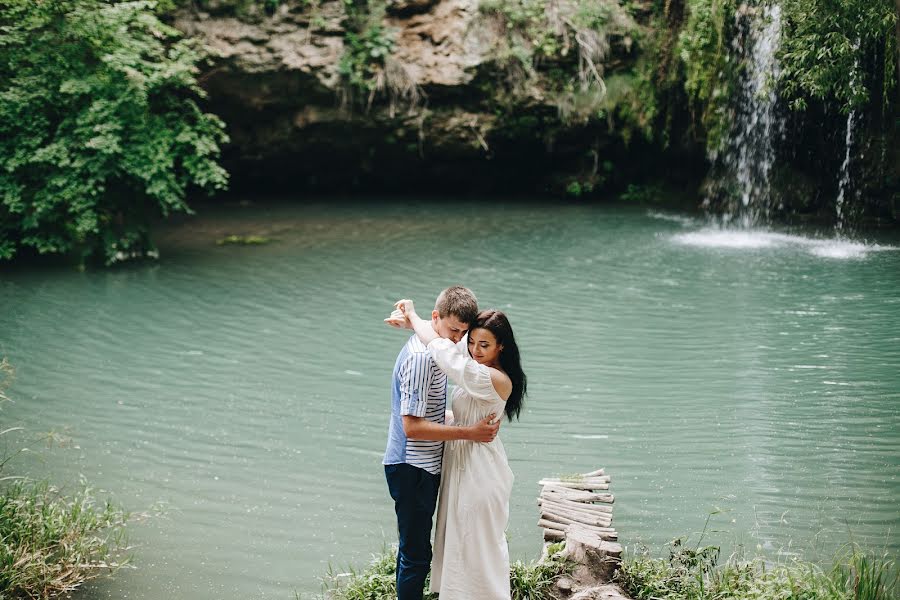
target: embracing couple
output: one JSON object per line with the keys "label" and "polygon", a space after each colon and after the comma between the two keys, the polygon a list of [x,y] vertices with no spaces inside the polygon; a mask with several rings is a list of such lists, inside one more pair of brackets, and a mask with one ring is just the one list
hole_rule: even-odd
{"label": "embracing couple", "polygon": [[[397,358],[393,373],[392,410],[387,448],[383,461],[389,491],[395,503],[399,536],[397,567],[397,600],[421,600],[426,577],[431,566],[430,592],[439,594],[441,600],[510,600],[509,557],[505,534],[509,513],[509,500],[514,478],[501,441],[496,438],[502,416],[518,417],[526,390],[526,378],[521,367],[519,353],[507,316],[496,310],[478,311],[476,298],[469,289],[457,286],[442,291],[428,321],[419,317],[411,300],[399,300],[385,323],[414,331]],[[438,503],[433,554],[431,544],[432,516]],[[448,381],[454,384],[450,411],[446,410]]]}

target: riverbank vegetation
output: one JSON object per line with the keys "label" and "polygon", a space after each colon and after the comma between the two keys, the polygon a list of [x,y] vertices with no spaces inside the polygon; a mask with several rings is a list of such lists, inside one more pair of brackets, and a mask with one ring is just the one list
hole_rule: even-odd
{"label": "riverbank vegetation", "polygon": [[[360,571],[353,570],[341,573],[330,572],[323,578],[324,600],[396,600],[395,569],[396,559],[396,549],[386,549],[374,556],[369,565]],[[511,600],[538,600],[546,597],[554,581],[569,570],[569,565],[559,560],[548,560],[544,562],[527,564],[517,561],[511,564],[510,577]],[[425,593],[426,600],[438,600],[438,595]],[[424,589],[428,590],[428,581]]]}
{"label": "riverbank vegetation", "polygon": [[[690,547],[676,539],[668,548],[668,558],[654,557],[645,549],[627,554],[613,581],[635,600],[770,600],[894,600],[900,590],[896,564],[884,556],[865,552],[854,545],[837,555],[830,566],[823,567],[815,563],[797,559],[775,562],[762,557],[744,558],[734,555],[720,562],[720,549],[714,546]],[[395,551],[383,551],[362,571],[327,576],[324,580],[324,600],[393,600],[396,596],[394,579],[396,555]],[[551,600],[553,583],[570,569],[570,565],[553,560],[525,565],[519,561],[510,567],[512,600]]]}
{"label": "riverbank vegetation", "polygon": [[713,546],[689,548],[678,539],[670,545],[668,558],[655,558],[643,550],[625,559],[616,581],[636,600],[713,600],[724,598],[739,600],[773,599],[836,600],[892,600],[899,591],[896,565],[886,557],[866,552],[852,545],[838,555],[830,566],[825,567],[798,559],[778,562],[759,557],[747,559],[734,555],[720,562],[720,548]]}
{"label": "riverbank vegetation", "polygon": [[91,259],[110,264],[153,252],[148,225],[155,217],[190,211],[185,198],[191,190],[224,190],[229,177],[217,161],[220,145],[227,140],[221,120],[199,109],[197,102],[204,94],[195,77],[203,54],[199,46],[159,20],[152,11],[155,2],[106,2],[95,0],[60,0],[52,2],[0,2],[0,175],[0,258],[8,260],[20,252],[71,255],[79,264]]}
{"label": "riverbank vegetation", "polygon": [[[57,598],[74,591],[86,581],[117,570],[128,563],[125,525],[129,515],[112,503],[99,501],[91,489],[83,484],[77,491],[64,493],[50,484],[7,474],[7,466],[15,453],[0,459],[0,598]],[[12,377],[12,368],[4,358],[0,363],[0,403],[8,401],[5,391]],[[0,437],[7,437],[19,428],[7,428],[0,432]]]}

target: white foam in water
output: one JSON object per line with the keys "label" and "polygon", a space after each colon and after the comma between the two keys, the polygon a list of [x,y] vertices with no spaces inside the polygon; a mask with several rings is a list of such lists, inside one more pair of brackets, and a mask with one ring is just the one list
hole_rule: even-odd
{"label": "white foam in water", "polygon": [[877,246],[867,246],[863,244],[836,240],[830,242],[826,242],[820,245],[815,246],[810,250],[814,255],[825,258],[845,259],[858,258],[864,258],[869,251],[875,251],[885,249]]}
{"label": "white foam in water", "polygon": [[782,235],[765,232],[720,230],[707,229],[694,232],[679,234],[673,237],[676,242],[691,246],[715,248],[725,248],[746,249],[767,248],[786,244]]}
{"label": "white foam in water", "polygon": [[811,254],[818,257],[836,259],[853,259],[864,258],[871,252],[890,250],[897,250],[897,247],[872,245],[843,239],[816,239],[759,230],[735,230],[708,228],[697,231],[679,234],[672,237],[673,241],[683,245],[707,248],[746,249],[759,249],[796,246],[804,248]]}
{"label": "white foam in water", "polygon": [[673,222],[678,223],[684,226],[696,225],[696,220],[692,218],[680,215],[671,214],[655,211],[648,211],[647,216],[651,218]]}

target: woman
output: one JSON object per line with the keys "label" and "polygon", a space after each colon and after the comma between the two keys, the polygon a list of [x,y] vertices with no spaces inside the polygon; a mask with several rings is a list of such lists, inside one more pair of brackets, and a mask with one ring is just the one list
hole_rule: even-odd
{"label": "woman", "polygon": [[[460,440],[445,442],[431,576],[431,592],[440,594],[440,600],[510,600],[509,558],[505,532],[508,520],[510,495],[514,478],[501,441],[497,437],[492,442],[482,443]],[[438,336],[431,325],[416,314],[412,301],[402,299],[396,305],[405,322],[428,347],[435,363],[456,386],[451,396],[452,416],[455,425],[471,425],[491,414],[506,413],[509,419],[518,418],[526,388],[526,377],[521,368],[519,352],[509,321],[502,311],[491,310],[482,311],[470,328],[466,339],[457,344]]]}

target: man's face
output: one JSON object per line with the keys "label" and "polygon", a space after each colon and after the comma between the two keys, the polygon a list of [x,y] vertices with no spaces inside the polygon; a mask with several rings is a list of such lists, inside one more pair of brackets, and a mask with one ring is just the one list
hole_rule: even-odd
{"label": "man's face", "polygon": [[458,343],[466,333],[468,331],[469,325],[460,321],[455,315],[448,315],[445,317],[440,317],[437,311],[433,311],[432,317],[435,324],[435,330],[441,337],[452,340],[454,343]]}

